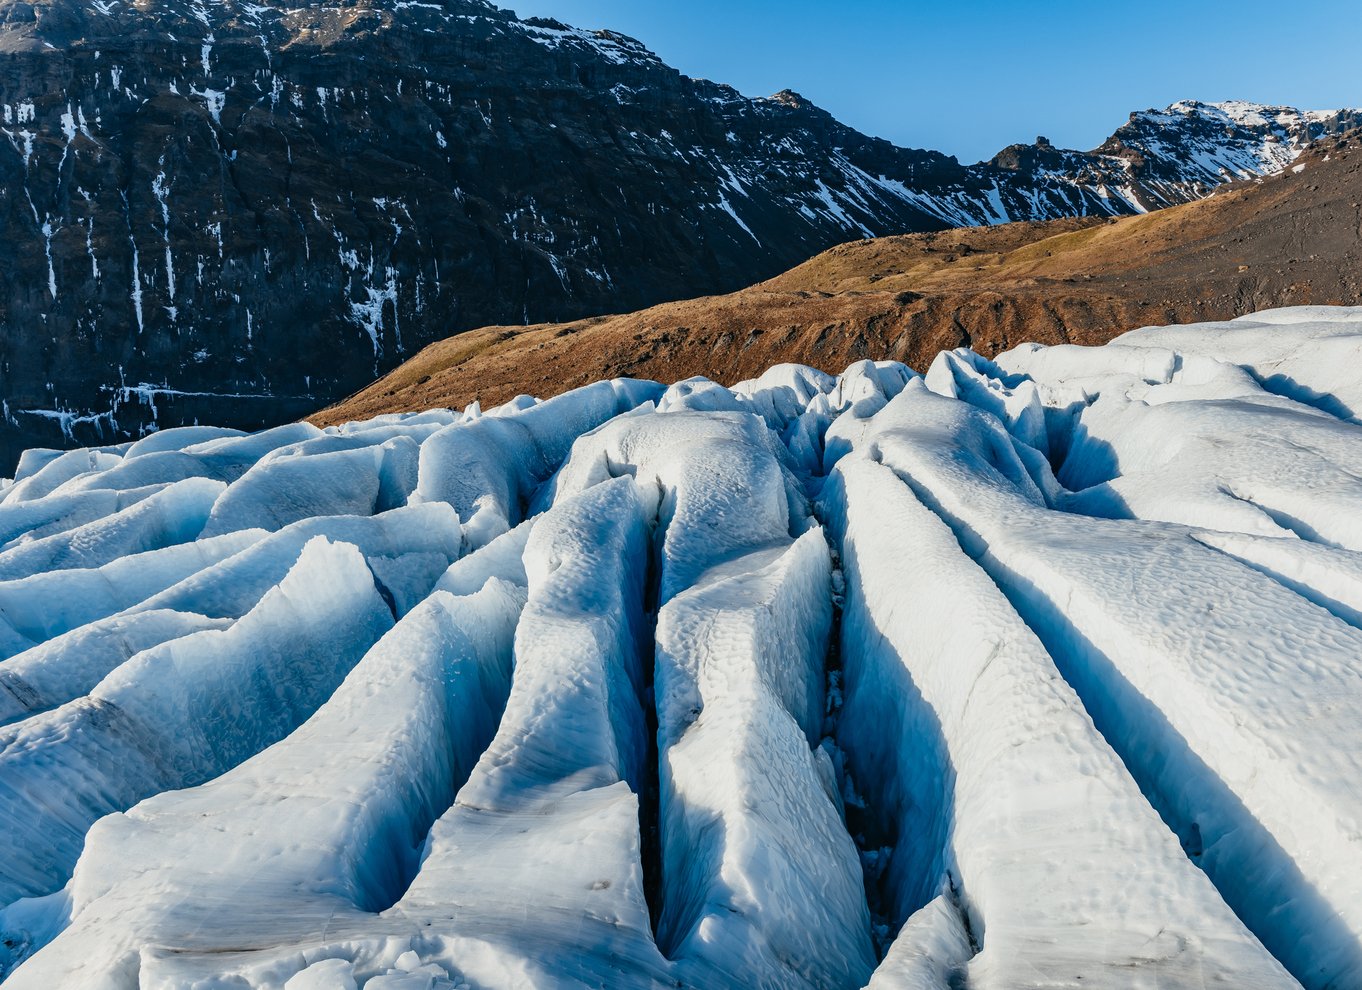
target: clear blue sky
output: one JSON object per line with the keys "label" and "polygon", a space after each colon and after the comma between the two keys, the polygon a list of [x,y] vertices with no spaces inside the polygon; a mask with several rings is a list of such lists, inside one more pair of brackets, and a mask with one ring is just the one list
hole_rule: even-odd
{"label": "clear blue sky", "polygon": [[1207,100],[1242,99],[1320,109],[1362,105],[1362,60],[1357,39],[1362,17],[1360,0],[1244,0],[1240,2],[1083,0],[841,0],[498,0],[521,15],[550,16],[583,28],[609,27],[635,37],[687,75],[724,82],[753,97],[793,88],[851,126],[902,145],[939,149],[970,162],[991,156],[1003,146],[1043,134],[1062,147],[1093,148],[1133,111],[1186,98]]}

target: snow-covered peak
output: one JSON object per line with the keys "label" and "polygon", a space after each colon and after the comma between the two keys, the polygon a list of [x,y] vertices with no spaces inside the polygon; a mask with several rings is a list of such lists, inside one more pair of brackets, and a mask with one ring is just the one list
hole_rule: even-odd
{"label": "snow-covered peak", "polygon": [[610,30],[589,30],[572,27],[556,20],[544,18],[529,18],[523,21],[510,22],[514,28],[524,32],[525,36],[538,43],[551,48],[587,49],[616,66],[632,62],[644,62],[660,64],[661,60],[643,44],[637,40]]}
{"label": "snow-covered peak", "polygon": [[1204,102],[1184,99],[1162,109],[1137,111],[1094,154],[1123,160],[1147,191],[1149,205],[1167,205],[1204,195],[1222,182],[1271,175],[1288,167],[1310,143],[1326,135],[1340,133],[1362,122],[1357,109],[1311,111],[1242,101]]}

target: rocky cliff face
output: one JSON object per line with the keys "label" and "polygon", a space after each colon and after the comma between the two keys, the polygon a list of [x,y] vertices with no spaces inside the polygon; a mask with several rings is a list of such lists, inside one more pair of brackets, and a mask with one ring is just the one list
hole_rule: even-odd
{"label": "rocky cliff face", "polygon": [[[0,279],[0,468],[26,446],[115,443],[159,427],[204,420],[252,428],[294,417],[360,387],[429,341],[475,326],[557,320],[740,287],[848,238],[1060,215],[1131,212],[1204,194],[1220,176],[1198,150],[1195,171],[1178,171],[1190,145],[1173,136],[1222,110],[1186,104],[1136,118],[1095,154],[1012,148],[993,162],[968,167],[936,152],[904,150],[849,129],[793,93],[753,101],[724,86],[683,77],[631,38],[515,16],[478,0],[366,0],[341,6],[138,0],[7,0],[0,10]],[[1234,122],[1248,144],[1271,152],[1224,161],[1226,174],[1280,169],[1307,138],[1339,126],[1340,118],[1283,111],[1276,117]],[[1230,132],[1217,117],[1209,134]]]}

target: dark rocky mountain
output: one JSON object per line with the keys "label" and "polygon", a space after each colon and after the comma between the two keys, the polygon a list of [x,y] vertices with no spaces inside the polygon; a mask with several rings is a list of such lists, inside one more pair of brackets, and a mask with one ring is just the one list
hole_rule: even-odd
{"label": "dark rocky mountain", "polygon": [[671,382],[700,374],[729,385],[759,375],[778,362],[798,362],[838,373],[855,360],[890,358],[924,371],[940,351],[967,345],[988,358],[1024,342],[1100,345],[1135,327],[1224,320],[1284,305],[1362,306],[1362,129],[1316,142],[1279,174],[1229,183],[1200,200],[1140,215],[1017,222],[841,243],[772,279],[729,294],[665,303],[636,312],[526,327],[485,327],[433,344],[367,388],[310,418],[318,426],[431,407],[462,407],[477,399],[487,408],[525,392],[545,398],[602,378],[626,376]]}
{"label": "dark rocky mountain", "polygon": [[936,152],[905,150],[855,132],[791,92],[760,100],[679,74],[633,39],[515,15],[477,0],[366,0],[334,6],[201,0],[3,0],[0,4],[0,228],[0,469],[25,446],[117,443],[155,428],[204,420],[252,428],[292,418],[362,386],[432,340],[481,325],[554,321],[742,287],[850,238],[1022,219],[1133,212],[1201,196],[1223,177],[1280,170],[1308,140],[1346,125],[1349,114],[1306,115],[1294,110],[1189,103],[1136,116],[1096,153],[1062,152],[1040,143],[971,167]]}

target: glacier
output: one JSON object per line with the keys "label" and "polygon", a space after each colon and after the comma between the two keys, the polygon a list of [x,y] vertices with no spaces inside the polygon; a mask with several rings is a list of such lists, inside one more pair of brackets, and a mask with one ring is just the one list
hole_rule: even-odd
{"label": "glacier", "polygon": [[549,399],[385,416],[323,429],[302,422],[254,434],[189,426],[113,447],[27,453],[0,487],[0,978],[7,988],[236,990],[752,987],[774,990],[1096,988],[1347,988],[1362,984],[1362,307],[1292,307],[1215,324],[1139,328],[1101,347],[1023,345],[989,360],[967,349],[943,353],[921,374],[894,362],[863,360],[837,375],[789,364],[742,383],[605,381]]}

